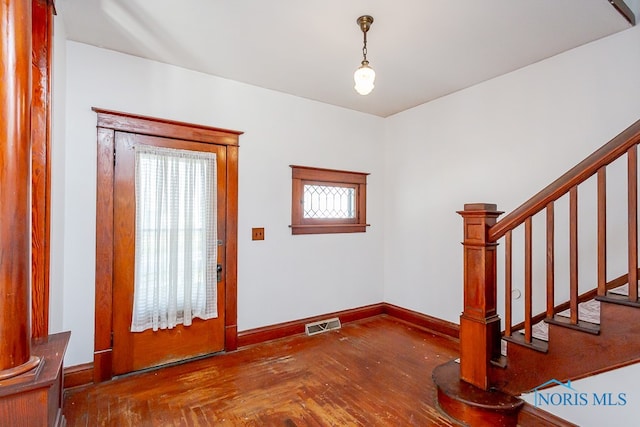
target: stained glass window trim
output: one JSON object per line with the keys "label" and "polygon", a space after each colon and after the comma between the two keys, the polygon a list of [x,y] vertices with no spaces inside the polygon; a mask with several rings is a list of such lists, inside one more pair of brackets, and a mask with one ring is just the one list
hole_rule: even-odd
{"label": "stained glass window trim", "polygon": [[367,173],[291,165],[292,171],[292,222],[290,226],[293,234],[313,234],[365,232],[367,227],[366,218],[366,201]]}

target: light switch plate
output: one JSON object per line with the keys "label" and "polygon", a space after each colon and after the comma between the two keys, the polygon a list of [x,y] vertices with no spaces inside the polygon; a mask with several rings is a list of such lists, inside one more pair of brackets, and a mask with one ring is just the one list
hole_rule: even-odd
{"label": "light switch plate", "polygon": [[264,228],[252,228],[252,240],[264,240]]}

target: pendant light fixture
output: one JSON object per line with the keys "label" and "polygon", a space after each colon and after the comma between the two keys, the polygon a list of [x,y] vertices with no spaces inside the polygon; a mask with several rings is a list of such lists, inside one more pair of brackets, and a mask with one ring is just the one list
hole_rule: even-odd
{"label": "pendant light fixture", "polygon": [[367,95],[374,89],[375,74],[374,70],[369,65],[367,58],[367,33],[374,20],[370,15],[364,15],[357,18],[357,23],[363,33],[363,46],[362,51],[363,55],[363,59],[360,65],[354,74],[355,90],[361,95]]}

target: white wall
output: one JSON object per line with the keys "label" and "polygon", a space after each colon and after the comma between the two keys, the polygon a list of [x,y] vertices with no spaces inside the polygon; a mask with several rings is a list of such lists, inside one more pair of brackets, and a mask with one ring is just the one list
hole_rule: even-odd
{"label": "white wall", "polygon": [[54,18],[54,31],[52,55],[52,105],[51,168],[51,207],[50,230],[50,262],[49,327],[51,331],[64,331],[63,323],[64,271],[64,256],[65,188],[65,134],[66,92],[66,34],[63,19],[57,14]]}
{"label": "white wall", "polygon": [[[462,307],[462,221],[456,213],[466,203],[481,202],[496,203],[499,209],[509,212],[627,127],[640,118],[640,86],[637,79],[640,66],[640,26],[628,30],[391,117],[386,121],[385,244],[385,301],[457,323]],[[544,409],[584,426],[617,425],[635,425],[638,412],[637,382],[640,378],[640,364],[575,382],[576,390],[590,393],[626,393],[628,403],[624,406],[557,406]],[[626,169],[618,161],[608,169],[608,198],[620,200],[622,209],[608,211],[609,255],[615,254],[609,265],[609,280],[626,270],[626,194]],[[579,194],[581,255],[580,279],[584,289],[595,286],[595,198],[593,181]],[[567,248],[565,243],[556,242],[557,287],[567,283]],[[556,207],[556,237],[560,240],[567,236],[566,199]],[[543,272],[544,246],[540,245],[537,273]],[[534,285],[544,289],[544,276],[534,272]],[[567,300],[561,295],[566,289],[556,293],[556,302]],[[536,293],[542,307],[542,292]]]}
{"label": "white wall", "polygon": [[[640,67],[640,27],[636,27],[388,118],[386,122],[385,243],[385,301],[457,323],[462,306],[462,219],[455,213],[467,203],[481,202],[496,203],[499,209],[508,212],[536,193],[615,135],[640,118],[640,89],[637,72]],[[585,224],[593,221],[595,211],[580,217]]]}
{"label": "white wall", "polygon": [[[96,116],[91,106],[244,131],[240,141],[238,260],[238,329],[243,330],[380,302],[383,298],[383,156],[383,119],[175,67],[73,42],[67,42],[66,142],[54,148],[55,156],[64,151],[66,180],[54,182],[54,207],[64,211],[64,296],[63,329],[73,332],[64,365],[69,366],[93,361],[94,308],[96,140]],[[291,177],[290,164],[369,172],[368,189],[368,221],[371,225],[365,233],[325,235],[292,236],[290,231]],[[251,227],[265,227],[265,241],[251,241]]]}
{"label": "white wall", "polygon": [[[53,182],[54,216],[64,212],[64,285],[62,329],[73,331],[66,366],[92,361],[95,251],[95,116],[92,106],[241,130],[239,217],[239,330],[385,301],[457,323],[462,301],[462,221],[455,212],[468,202],[496,202],[501,210],[510,211],[640,117],[640,86],[635,84],[640,63],[640,28],[634,28],[399,114],[383,119],[73,42],[67,42],[66,141],[52,151],[64,150],[65,182]],[[290,163],[369,172],[368,219],[372,226],[362,235],[291,236],[288,226],[290,219]],[[266,241],[250,241],[250,227],[265,227]]]}

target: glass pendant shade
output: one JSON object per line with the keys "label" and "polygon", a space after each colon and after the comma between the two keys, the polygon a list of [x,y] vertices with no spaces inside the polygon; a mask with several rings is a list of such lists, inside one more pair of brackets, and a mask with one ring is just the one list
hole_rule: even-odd
{"label": "glass pendant shade", "polygon": [[361,95],[368,95],[372,91],[374,87],[375,75],[375,71],[368,65],[368,61],[364,60],[361,65],[354,73],[355,90]]}

